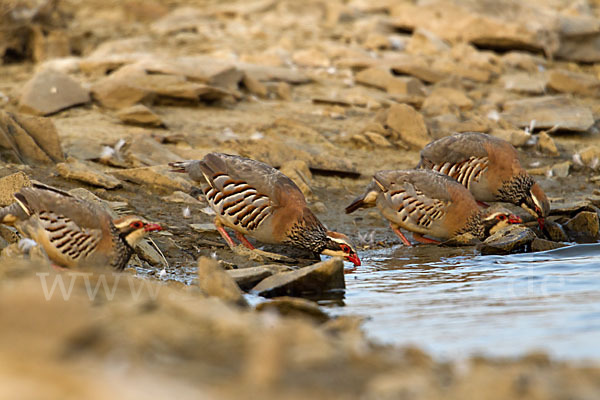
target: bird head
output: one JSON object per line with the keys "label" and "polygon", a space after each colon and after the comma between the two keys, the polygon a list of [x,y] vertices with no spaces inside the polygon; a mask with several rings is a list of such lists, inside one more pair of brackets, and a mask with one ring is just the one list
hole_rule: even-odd
{"label": "bird head", "polygon": [[350,240],[346,235],[337,232],[329,231],[326,234],[327,238],[325,246],[321,252],[323,254],[331,256],[341,257],[346,260],[352,262],[356,266],[360,266],[361,262]]}
{"label": "bird head", "polygon": [[523,222],[521,218],[513,214],[508,210],[502,207],[491,207],[482,211],[482,223],[484,228],[485,234],[485,238],[493,234],[500,229],[512,224],[517,224]]}
{"label": "bird head", "polygon": [[149,222],[137,216],[129,215],[113,220],[114,225],[118,231],[120,236],[132,247],[136,245],[148,232],[157,231],[161,231],[162,227],[158,224]]}
{"label": "bird head", "polygon": [[542,188],[536,183],[534,183],[527,194],[523,198],[519,204],[525,210],[536,218],[537,218],[540,229],[543,230],[544,226],[545,217],[549,214],[550,208],[549,202]]}

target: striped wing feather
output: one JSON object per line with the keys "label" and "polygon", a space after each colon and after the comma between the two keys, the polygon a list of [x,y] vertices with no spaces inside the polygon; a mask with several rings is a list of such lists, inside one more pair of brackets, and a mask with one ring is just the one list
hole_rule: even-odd
{"label": "striped wing feather", "polygon": [[407,225],[411,225],[425,229],[430,228],[435,221],[440,219],[444,216],[447,203],[441,200],[429,198],[421,191],[407,182],[403,185],[392,185],[387,192],[384,193],[384,197],[389,206],[396,212],[400,222]]}
{"label": "striped wing feather", "polygon": [[102,237],[102,231],[98,229],[82,228],[71,219],[63,215],[52,212],[44,211],[40,211],[37,216],[40,224],[43,228],[46,236],[52,248],[62,256],[75,262],[81,259],[88,257],[97,247]]}

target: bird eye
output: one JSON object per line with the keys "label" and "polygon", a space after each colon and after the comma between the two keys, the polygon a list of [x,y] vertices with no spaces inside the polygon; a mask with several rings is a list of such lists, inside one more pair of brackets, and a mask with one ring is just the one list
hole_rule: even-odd
{"label": "bird eye", "polygon": [[497,217],[497,218],[502,221],[506,220],[507,216],[506,218],[506,215],[502,214]]}
{"label": "bird eye", "polygon": [[349,253],[350,251],[350,250],[349,246],[348,246],[344,244],[340,245],[341,250],[346,253]]}
{"label": "bird eye", "polygon": [[143,227],[144,226],[142,222],[140,221],[135,221],[131,223],[130,226],[136,229],[139,229]]}

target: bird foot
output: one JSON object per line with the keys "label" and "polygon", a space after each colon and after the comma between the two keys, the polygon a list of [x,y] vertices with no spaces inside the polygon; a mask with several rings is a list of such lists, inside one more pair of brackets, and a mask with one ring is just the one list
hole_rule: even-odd
{"label": "bird foot", "polygon": [[390,225],[390,226],[393,231],[402,241],[406,246],[411,247],[412,247],[412,244],[410,242],[404,235],[400,230],[399,228],[393,225]]}
{"label": "bird foot", "polygon": [[246,238],[244,235],[239,232],[235,231],[235,234],[239,241],[246,247],[251,250],[254,250],[255,248]]}
{"label": "bird foot", "polygon": [[422,234],[417,233],[413,233],[413,239],[421,243],[428,244],[438,244],[442,243],[440,241],[424,237]]}

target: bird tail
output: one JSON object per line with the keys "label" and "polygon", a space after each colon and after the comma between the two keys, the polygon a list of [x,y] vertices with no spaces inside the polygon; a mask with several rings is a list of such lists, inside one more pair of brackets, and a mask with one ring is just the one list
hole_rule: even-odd
{"label": "bird tail", "polygon": [[192,161],[179,161],[175,162],[171,162],[167,164],[171,167],[171,172],[175,172],[184,173],[188,172],[188,168]]}
{"label": "bird tail", "polygon": [[378,186],[375,182],[372,182],[367,188],[365,192],[352,201],[352,203],[345,208],[345,213],[349,214],[359,209],[366,208],[370,208],[376,206],[377,197],[381,192]]}

